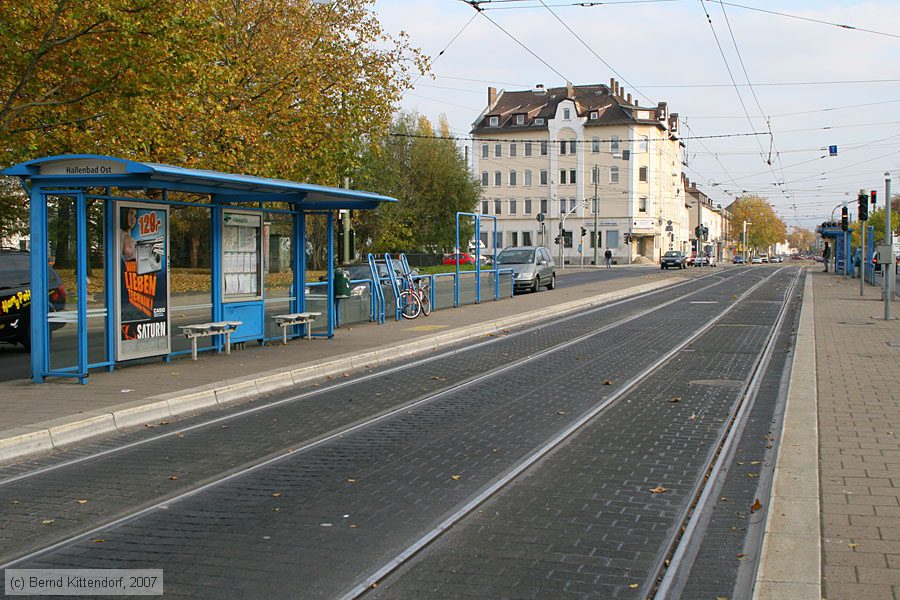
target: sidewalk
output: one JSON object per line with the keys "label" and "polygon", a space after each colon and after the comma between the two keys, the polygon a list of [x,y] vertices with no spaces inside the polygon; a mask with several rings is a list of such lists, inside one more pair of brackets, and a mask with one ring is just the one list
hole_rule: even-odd
{"label": "sidewalk", "polygon": [[[87,386],[69,379],[52,379],[38,386],[27,380],[0,383],[0,412],[3,416],[0,434],[0,463],[103,435],[250,399],[281,389],[330,375],[335,376],[365,366],[382,364],[512,327],[551,317],[559,312],[592,306],[681,281],[684,277],[648,268],[646,274],[566,287],[564,274],[562,289],[437,311],[429,317],[400,322],[388,319],[385,324],[357,323],[337,329],[334,339],[292,340],[286,345],[248,346],[242,350],[233,350],[231,356],[203,353],[196,362],[183,357],[168,363],[123,366],[112,373],[92,372]],[[578,272],[582,269],[566,269],[566,273]]]}
{"label": "sidewalk", "polygon": [[[900,362],[900,320],[884,321],[880,288],[866,286],[864,298],[859,296],[859,282],[817,271],[813,273],[815,305],[815,326],[818,391],[822,524],[822,597],[831,600],[900,600],[900,433],[900,379],[896,370]],[[900,303],[894,303],[892,314],[900,309]]]}

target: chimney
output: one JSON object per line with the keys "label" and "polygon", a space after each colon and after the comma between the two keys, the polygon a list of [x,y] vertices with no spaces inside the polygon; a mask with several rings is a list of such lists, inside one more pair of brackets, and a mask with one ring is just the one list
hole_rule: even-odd
{"label": "chimney", "polygon": [[619,93],[619,83],[620,82],[616,81],[614,83],[614,89],[613,93],[614,95],[618,95]]}
{"label": "chimney", "polygon": [[535,87],[534,92],[537,93],[541,94],[545,93],[545,91],[544,84],[537,84]]}
{"label": "chimney", "polygon": [[570,98],[574,98],[574,87],[572,83],[567,81],[566,83],[567,97]]}
{"label": "chimney", "polygon": [[615,79],[614,78],[610,78],[610,82],[609,87],[610,93],[614,93],[615,81]]}
{"label": "chimney", "polygon": [[668,117],[667,112],[667,102],[659,102],[656,113],[657,120],[662,121],[667,121]]}
{"label": "chimney", "polygon": [[669,128],[670,132],[674,133],[678,133],[679,123],[678,113],[671,113],[669,120]]}
{"label": "chimney", "polygon": [[632,95],[633,94],[629,93],[627,95],[627,102],[628,104],[632,104]]}
{"label": "chimney", "polygon": [[621,87],[619,91],[619,95],[624,99],[626,96],[624,87]]}
{"label": "chimney", "polygon": [[496,88],[492,87],[488,87],[488,109],[490,109],[495,103],[497,99],[497,92]]}

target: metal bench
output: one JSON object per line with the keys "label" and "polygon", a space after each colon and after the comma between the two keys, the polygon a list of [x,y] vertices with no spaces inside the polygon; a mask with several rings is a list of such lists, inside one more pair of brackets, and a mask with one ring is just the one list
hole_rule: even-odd
{"label": "metal bench", "polygon": [[190,325],[186,326],[179,326],[186,338],[191,339],[192,349],[192,360],[197,360],[197,338],[225,334],[225,350],[226,354],[230,354],[231,345],[230,340],[230,334],[235,331],[243,323],[240,321],[225,321],[223,322],[214,322]]}
{"label": "metal bench", "polygon": [[307,325],[306,332],[306,338],[311,340],[311,328],[315,318],[321,316],[321,312],[305,312],[301,313],[296,313],[277,315],[272,317],[276,325],[282,328],[283,340],[283,344],[287,345],[287,329],[292,326],[299,325]]}

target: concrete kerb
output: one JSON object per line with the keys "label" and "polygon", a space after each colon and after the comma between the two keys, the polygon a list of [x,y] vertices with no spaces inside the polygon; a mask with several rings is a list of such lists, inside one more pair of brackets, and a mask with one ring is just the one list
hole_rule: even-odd
{"label": "concrete kerb", "polygon": [[807,276],[806,281],[786,407],[768,511],[762,552],[754,590],[754,600],[821,600],[821,535],[819,505],[817,394],[814,309],[812,278]]}
{"label": "concrete kerb", "polygon": [[535,322],[576,310],[590,308],[672,285],[681,279],[651,282],[485,323],[477,324],[425,338],[368,351],[336,357],[288,371],[278,370],[255,374],[251,379],[242,378],[150,397],[93,413],[61,418],[50,422],[0,432],[0,463],[4,463],[78,442],[168,419],[201,412],[208,409],[247,400],[285,388],[323,378],[339,376],[346,372],[367,367],[379,366],[480,337],[495,334],[503,330]]}

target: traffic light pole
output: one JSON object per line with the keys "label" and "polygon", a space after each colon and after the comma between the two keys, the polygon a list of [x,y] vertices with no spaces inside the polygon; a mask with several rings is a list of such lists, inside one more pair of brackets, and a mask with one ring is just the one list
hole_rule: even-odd
{"label": "traffic light pole", "polygon": [[882,271],[884,291],[884,317],[886,321],[891,319],[892,281],[895,271],[893,251],[892,218],[891,195],[891,178],[885,178],[885,235],[883,244],[888,245],[888,259],[887,263],[882,265]]}
{"label": "traffic light pole", "polygon": [[861,188],[858,198],[858,218],[860,225],[861,244],[860,249],[860,297],[864,296],[865,273],[867,260],[866,253],[866,229],[868,205],[868,195]]}
{"label": "traffic light pole", "polygon": [[593,243],[594,250],[593,253],[593,265],[599,268],[599,228],[598,230],[599,204],[598,188],[599,182],[599,165],[594,166],[594,173],[595,187],[593,211],[594,211]]}

